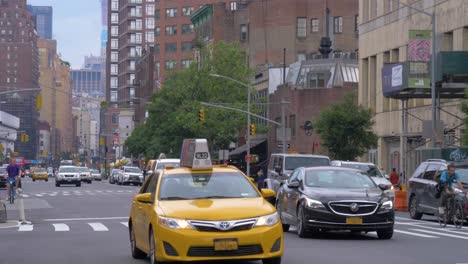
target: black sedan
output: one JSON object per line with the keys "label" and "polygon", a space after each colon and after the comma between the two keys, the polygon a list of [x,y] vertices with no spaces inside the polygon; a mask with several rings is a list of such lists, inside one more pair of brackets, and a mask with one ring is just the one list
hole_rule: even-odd
{"label": "black sedan", "polygon": [[349,168],[331,167],[315,167],[313,168],[298,168],[291,175],[289,181],[284,183],[279,189],[276,204],[277,210],[280,215],[285,232],[289,230],[290,225],[296,226],[299,237],[305,237],[321,231],[338,230],[349,230],[353,232],[369,232],[376,231],[379,239],[389,239],[393,236],[394,220],[393,200],[383,191],[389,187],[382,185],[377,186],[371,178],[361,171]]}

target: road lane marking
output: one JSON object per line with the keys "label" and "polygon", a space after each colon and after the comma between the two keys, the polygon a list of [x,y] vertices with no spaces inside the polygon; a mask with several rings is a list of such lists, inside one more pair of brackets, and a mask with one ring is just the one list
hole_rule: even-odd
{"label": "road lane marking", "polygon": [[113,220],[126,219],[130,218],[127,216],[125,217],[105,217],[87,218],[74,218],[56,219],[43,219],[42,221],[50,222],[67,221],[77,221],[94,220]]}
{"label": "road lane marking", "polygon": [[121,224],[127,227],[128,227],[128,222],[121,222]]}
{"label": "road lane marking", "polygon": [[116,192],[120,193],[124,193],[123,192],[122,190],[120,190]]}
{"label": "road lane marking", "polygon": [[400,230],[394,229],[394,232],[399,233],[415,236],[426,238],[437,238],[439,237],[428,235],[427,235],[416,233],[411,232],[407,231]]}
{"label": "road lane marking", "polygon": [[451,230],[446,228],[436,227],[430,227],[422,225],[416,224],[404,223],[400,223],[401,225],[405,225],[415,227],[423,228],[440,231],[448,232],[457,234],[468,235],[468,232],[459,231]]}
{"label": "road lane marking", "polygon": [[35,194],[35,196],[40,197],[44,196],[41,194]]}
{"label": "road lane marking", "polygon": [[59,224],[53,224],[54,228],[56,232],[65,232],[70,230],[68,225],[61,223]]}
{"label": "road lane marking", "polygon": [[105,231],[109,231],[109,230],[106,226],[101,223],[88,223],[88,225],[90,225],[93,229],[94,231],[98,231],[100,232]]}
{"label": "road lane marking", "polygon": [[23,198],[29,198],[29,195],[25,194],[23,194]]}
{"label": "road lane marking", "polygon": [[22,232],[33,231],[33,225],[20,225],[18,229],[18,231]]}
{"label": "road lane marking", "polygon": [[432,231],[420,229],[409,229],[411,230],[421,232],[432,234],[443,236],[445,236],[455,238],[463,239],[468,240],[468,237],[464,236],[460,236],[446,233]]}
{"label": "road lane marking", "polygon": [[[399,222],[398,221],[395,223],[400,224],[407,224],[411,223],[424,224],[435,226],[440,226],[440,225],[436,220],[430,221],[432,220],[423,221],[425,220],[416,220],[399,217],[395,217],[397,218],[404,219],[408,220],[409,223]],[[451,227],[456,227],[453,225],[449,224],[446,226]]]}

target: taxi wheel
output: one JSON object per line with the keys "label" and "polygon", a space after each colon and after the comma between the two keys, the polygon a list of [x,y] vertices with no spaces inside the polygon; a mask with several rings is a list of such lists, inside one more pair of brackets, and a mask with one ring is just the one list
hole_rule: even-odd
{"label": "taxi wheel", "polygon": [[262,260],[262,264],[281,264],[281,257],[277,257],[277,258],[264,259]]}
{"label": "taxi wheel", "polygon": [[162,264],[162,262],[158,261],[156,257],[156,253],[155,242],[153,231],[154,230],[150,229],[150,250],[149,252],[150,264]]}
{"label": "taxi wheel", "polygon": [[136,259],[141,259],[146,257],[146,254],[137,247],[136,244],[135,235],[131,224],[129,225],[130,241],[132,257]]}

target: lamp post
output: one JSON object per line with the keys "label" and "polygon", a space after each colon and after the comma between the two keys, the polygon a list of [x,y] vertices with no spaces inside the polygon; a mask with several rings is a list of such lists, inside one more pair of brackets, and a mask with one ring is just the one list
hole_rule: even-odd
{"label": "lamp post", "polygon": [[432,8],[434,9],[432,13],[427,12],[423,10],[404,3],[398,0],[392,0],[395,2],[403,6],[425,15],[431,18],[432,28],[431,39],[432,37],[431,71],[431,96],[432,118],[432,132],[433,130],[431,141],[434,148],[438,145],[436,144],[437,116],[437,111],[436,106],[437,108],[436,87],[436,58],[437,60],[436,51],[437,53],[436,44],[436,17],[435,6]]}
{"label": "lamp post", "polygon": [[247,176],[250,176],[250,166],[251,158],[250,154],[251,140],[249,128],[251,123],[251,93],[252,87],[248,84],[244,83],[227,76],[216,74],[210,74],[208,75],[217,78],[221,78],[226,79],[241,85],[247,88],[248,90],[248,97],[247,110],[248,114],[247,115],[247,123],[246,132],[247,144],[246,142],[247,148],[246,171]]}

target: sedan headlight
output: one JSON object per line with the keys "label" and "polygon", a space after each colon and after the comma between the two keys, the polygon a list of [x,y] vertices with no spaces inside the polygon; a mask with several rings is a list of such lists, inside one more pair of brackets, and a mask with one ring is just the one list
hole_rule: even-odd
{"label": "sedan headlight", "polygon": [[258,218],[256,223],[255,226],[272,226],[279,222],[279,218],[278,213],[275,212],[275,213],[269,215],[263,216]]}
{"label": "sedan headlight", "polygon": [[170,218],[159,216],[159,221],[161,225],[169,228],[174,230],[183,229],[193,229],[193,226],[186,220],[182,219]]}
{"label": "sedan headlight", "polygon": [[384,210],[384,211],[393,209],[393,202],[390,200],[383,202],[380,208],[380,210]]}
{"label": "sedan headlight", "polygon": [[123,177],[127,179],[129,178],[129,174],[124,174]]}
{"label": "sedan headlight", "polygon": [[321,201],[320,203],[320,201],[307,198],[306,199],[306,203],[307,207],[314,209],[325,208],[325,207]]}

